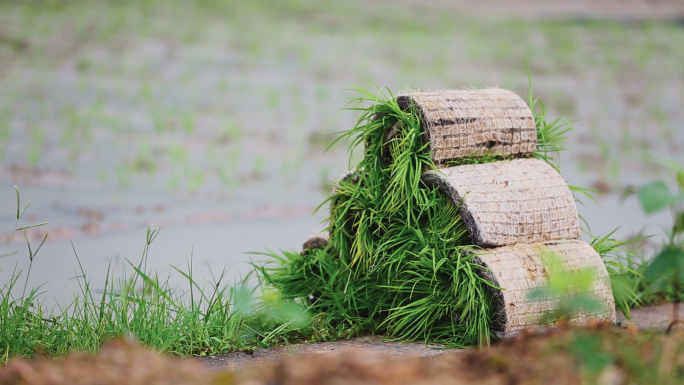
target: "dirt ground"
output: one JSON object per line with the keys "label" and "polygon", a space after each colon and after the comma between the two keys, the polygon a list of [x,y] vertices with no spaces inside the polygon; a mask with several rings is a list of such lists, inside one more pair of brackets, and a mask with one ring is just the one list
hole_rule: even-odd
{"label": "dirt ground", "polygon": [[[250,354],[241,351],[228,354],[195,358],[203,367],[215,371],[230,371],[241,370],[252,365],[270,362],[276,362],[288,357],[317,356],[333,355],[352,349],[357,350],[361,349],[366,352],[378,353],[388,357],[398,358],[411,357],[427,357],[434,358],[449,353],[465,352],[465,349],[448,349],[435,345],[389,341],[377,336],[367,336],[353,339],[330,342],[292,345],[284,348],[272,348],[257,350]],[[640,330],[645,331],[651,330],[664,331],[670,323],[672,318],[672,304],[657,305],[633,310],[631,316],[633,325]],[[628,327],[630,323],[620,312],[618,318],[623,327]],[[679,309],[680,317],[684,319],[684,306]]]}
{"label": "dirt ground", "polygon": [[432,357],[444,354],[446,352],[463,351],[458,349],[445,349],[436,345],[429,345],[418,343],[412,343],[388,341],[378,336],[367,336],[352,339],[329,342],[305,344],[297,344],[282,348],[270,348],[254,351],[251,355],[241,351],[228,354],[196,358],[205,368],[218,371],[229,370],[233,371],[242,369],[252,365],[267,362],[274,362],[287,357],[298,356],[312,356],[333,355],[351,349],[368,351],[382,354],[392,357]]}
{"label": "dirt ground", "polygon": [[[288,384],[298,385],[321,384],[574,384],[582,383],[611,384],[641,383],[680,384],[684,370],[684,332],[675,330],[671,334],[655,333],[640,333],[634,328],[623,329],[606,324],[598,324],[581,329],[563,328],[534,333],[523,333],[494,343],[488,348],[460,350],[439,350],[419,344],[386,343],[376,337],[364,338],[325,344],[313,344],[285,349],[270,349],[254,353],[251,361],[238,361],[239,355],[230,355],[208,359],[174,359],[142,347],[129,339],[114,340],[105,344],[97,354],[74,353],[63,359],[39,357],[30,360],[14,359],[0,369],[0,384],[50,385],[163,384],[263,385]],[[668,313],[669,305],[636,312],[635,323],[645,320],[659,326],[664,320],[654,315]]]}

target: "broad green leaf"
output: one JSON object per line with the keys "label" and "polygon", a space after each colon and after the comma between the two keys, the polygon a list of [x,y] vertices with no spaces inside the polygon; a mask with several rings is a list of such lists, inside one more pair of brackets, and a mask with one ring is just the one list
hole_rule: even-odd
{"label": "broad green leaf", "polygon": [[679,171],[676,178],[679,186],[680,188],[684,189],[684,171]]}
{"label": "broad green leaf", "polygon": [[648,291],[654,293],[663,292],[667,291],[671,284],[668,279],[660,278],[652,282],[649,286]]}
{"label": "broad green leaf", "polygon": [[638,196],[643,209],[647,213],[652,213],[668,207],[675,202],[675,198],[671,195],[667,186],[663,181],[656,181],[640,187]]}
{"label": "broad green leaf", "polygon": [[651,262],[647,268],[644,274],[647,278],[659,278],[673,271],[678,268],[680,271],[680,276],[684,267],[684,250],[679,246],[668,246],[661,251]]}
{"label": "broad green leaf", "polygon": [[586,295],[579,295],[568,298],[565,304],[568,310],[575,311],[582,311],[590,313],[598,312],[602,310],[603,308],[601,301],[594,297]]}
{"label": "broad green leaf", "polygon": [[539,300],[543,300],[553,296],[553,293],[547,288],[549,287],[543,286],[545,287],[536,288],[532,290],[529,291],[527,295],[528,299],[534,301]]}
{"label": "broad green leaf", "polygon": [[673,234],[676,235],[680,233],[684,232],[684,211],[677,213],[675,220],[675,223],[673,227]]}
{"label": "broad green leaf", "polygon": [[595,336],[577,336],[570,346],[570,350],[583,365],[581,366],[593,374],[598,374],[603,369],[613,364],[615,360],[613,356],[602,348],[600,339]]}
{"label": "broad green leaf", "polygon": [[610,275],[611,286],[616,304],[618,305],[628,319],[631,319],[630,309],[630,305],[636,300],[637,294],[636,294],[627,280],[624,276],[615,274],[616,275]]}

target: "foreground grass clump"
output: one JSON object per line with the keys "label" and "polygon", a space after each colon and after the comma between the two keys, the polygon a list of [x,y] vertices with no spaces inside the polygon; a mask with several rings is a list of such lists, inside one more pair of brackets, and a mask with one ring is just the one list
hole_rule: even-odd
{"label": "foreground grass clump", "polygon": [[281,331],[287,331],[293,323],[292,310],[274,303],[263,303],[258,306],[253,303],[253,291],[245,288],[229,288],[217,283],[208,287],[199,287],[190,274],[182,272],[190,286],[188,294],[170,285],[168,280],[161,281],[151,273],[143,271],[139,266],[132,266],[132,272],[107,283],[101,293],[90,287],[88,278],[83,273],[79,278],[81,292],[67,305],[48,310],[41,304],[42,293],[34,288],[24,296],[16,296],[12,294],[20,275],[16,275],[0,289],[0,363],[14,356],[32,356],[37,352],[52,356],[62,355],[72,351],[96,351],[105,340],[131,334],[141,343],[157,350],[183,356],[225,353],[240,349],[254,349],[266,343]]}
{"label": "foreground grass clump", "polygon": [[[402,339],[431,341],[453,346],[469,346],[490,340],[491,299],[486,289],[489,283],[476,274],[477,267],[466,252],[474,248],[455,207],[434,187],[429,187],[420,180],[424,171],[436,168],[421,129],[420,118],[415,111],[401,109],[391,92],[375,95],[359,90],[365,94],[355,101],[371,105],[351,109],[362,113],[356,127],[340,136],[351,140],[350,151],[364,144],[363,159],[349,174],[337,183],[330,199],[330,243],[324,248],[304,251],[302,255],[294,253],[272,254],[278,265],[262,268],[265,281],[279,290],[284,297],[305,302],[313,313],[326,319],[329,324],[346,329],[385,334]],[[545,105],[530,97],[529,103],[537,112],[535,116],[538,136],[537,152],[533,156],[550,162],[554,152],[561,150],[563,136],[571,127],[567,121],[559,119],[547,123]],[[490,162],[505,159],[501,156],[487,155],[449,161],[449,166]],[[400,128],[398,134],[387,140],[387,129],[398,123]],[[603,255],[613,250],[612,246],[600,251]]]}
{"label": "foreground grass clump", "polygon": [[[93,288],[77,254],[75,256],[81,268],[77,275],[80,292],[74,294],[74,300],[50,310],[44,307],[42,301],[45,294],[38,287],[27,290],[26,283],[40,246],[34,250],[26,237],[31,262],[25,275],[20,271],[14,270],[9,281],[0,286],[0,364],[16,356],[31,357],[37,352],[51,356],[60,356],[72,351],[96,351],[105,340],[131,334],[141,343],[157,350],[180,356],[215,354],[267,346],[282,335],[289,334],[291,338],[306,320],[306,311],[296,304],[283,302],[272,295],[264,295],[257,303],[254,293],[255,289],[249,289],[244,285],[229,286],[222,283],[223,275],[209,285],[202,285],[193,278],[191,260],[186,271],[174,267],[175,271],[184,277],[188,285],[185,291],[170,284],[170,275],[164,280],[146,268],[150,247],[161,230],[149,228],[146,235],[144,250],[138,263],[127,262],[120,277],[108,270],[103,289],[99,290]],[[17,188],[17,225],[28,207],[28,202],[22,210]],[[15,227],[14,233],[47,224]],[[24,281],[23,290],[19,291],[22,279]]]}
{"label": "foreground grass clump", "polygon": [[641,300],[644,304],[656,304],[666,302],[673,302],[673,319],[671,327],[683,322],[679,317],[679,307],[684,298],[684,244],[684,208],[682,204],[684,200],[684,167],[675,161],[658,160],[674,173],[678,191],[672,193],[666,182],[662,180],[657,180],[637,188],[640,203],[644,212],[650,214],[670,209],[673,217],[673,223],[671,229],[665,231],[666,240],[648,263],[635,264],[636,268],[631,274],[625,274],[626,279],[630,281],[638,293]]}
{"label": "foreground grass clump", "polygon": [[186,292],[171,286],[168,280],[162,281],[135,265],[132,272],[107,283],[102,293],[91,288],[85,275],[80,276],[81,292],[69,304],[47,311],[40,301],[43,294],[34,288],[24,296],[12,296],[13,291],[20,275],[16,275],[0,289],[0,364],[15,356],[31,357],[37,352],[51,356],[58,356],[73,351],[96,351],[105,340],[131,334],[141,343],[157,350],[180,356],[212,355],[243,349],[253,349],[266,346],[281,335],[299,327],[305,319],[305,310],[293,304],[284,304],[275,300],[254,302],[253,291],[242,287],[225,287],[219,282],[209,287],[199,287],[190,274],[182,272],[191,288]]}

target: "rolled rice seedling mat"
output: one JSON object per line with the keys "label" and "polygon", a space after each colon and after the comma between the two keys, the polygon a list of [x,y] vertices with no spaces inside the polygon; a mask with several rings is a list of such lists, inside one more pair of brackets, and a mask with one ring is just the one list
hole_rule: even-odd
{"label": "rolled rice seedling mat", "polygon": [[330,231],[324,231],[317,234],[310,236],[304,243],[302,247],[302,256],[308,250],[312,250],[319,249],[323,248],[327,246],[330,238]]}
{"label": "rolled rice seedling mat", "polygon": [[[471,260],[487,268],[479,270],[480,275],[495,286],[489,289],[492,293],[495,318],[493,324],[493,329],[505,333],[510,333],[525,329],[549,327],[555,326],[554,320],[545,320],[544,316],[557,309],[562,297],[549,297],[541,301],[530,298],[530,292],[535,289],[548,285],[549,271],[542,259],[543,253],[553,253],[565,270],[574,271],[585,269],[593,270],[595,279],[589,293],[575,293],[579,294],[589,294],[601,302],[602,306],[600,311],[594,313],[578,312],[569,320],[570,324],[581,325],[590,320],[614,322],[616,318],[615,304],[608,272],[601,258],[591,245],[581,241],[562,241],[558,242],[514,245],[472,252],[478,255]],[[505,289],[499,291],[496,287]]]}
{"label": "rolled rice seedling mat", "polygon": [[580,235],[579,221],[574,199],[570,190],[560,174],[546,162],[536,159],[517,159],[483,164],[458,166],[425,172],[422,177],[425,183],[432,186],[438,186],[454,205],[460,205],[460,216],[469,231],[473,244],[482,247],[494,247],[516,244],[578,239]]}
{"label": "rolled rice seedling mat", "polygon": [[339,182],[348,181],[355,184],[358,183],[361,177],[364,173],[363,167],[358,170],[348,170],[343,173],[340,178],[336,179],[332,187],[332,195],[335,195],[338,191]]}
{"label": "rolled rice seedling mat", "polygon": [[[406,340],[424,340],[452,346],[473,346],[488,340],[494,315],[489,281],[477,273],[483,268],[471,260],[475,255],[466,253],[474,248],[468,230],[459,214],[459,207],[452,198],[433,185],[426,185],[422,179],[424,172],[437,169],[418,114],[399,106],[396,97],[389,92],[378,97],[365,91],[359,101],[370,103],[368,107],[351,108],[361,112],[357,125],[339,137],[350,142],[350,152],[360,146],[364,148],[363,157],[352,171],[337,181],[332,196],[325,201],[332,207],[328,228],[330,235],[327,247],[310,250],[302,254],[295,252],[272,253],[273,263],[261,269],[264,281],[280,293],[283,299],[305,304],[314,317],[308,333],[311,339],[328,338],[344,338],[350,335],[376,333]],[[529,156],[548,158],[544,153],[563,131],[548,128],[543,118],[538,120],[537,151]],[[444,165],[482,164],[502,160],[500,155],[447,160]],[[402,122],[401,131],[388,144],[384,134],[398,121]]]}
{"label": "rolled rice seedling mat", "polygon": [[[473,156],[494,155],[502,155],[508,157],[518,157],[529,156],[535,152],[537,141],[536,125],[531,111],[525,102],[517,95],[511,91],[495,88],[486,89],[426,91],[412,92],[398,95],[396,101],[403,110],[415,110],[421,118],[421,126],[435,165],[441,166],[449,161]],[[385,143],[390,141],[402,131],[402,122],[398,122],[387,129],[384,138]]]}

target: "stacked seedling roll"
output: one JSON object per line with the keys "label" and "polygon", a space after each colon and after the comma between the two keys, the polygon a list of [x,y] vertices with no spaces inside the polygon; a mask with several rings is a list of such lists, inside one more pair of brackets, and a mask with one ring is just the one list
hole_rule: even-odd
{"label": "stacked seedling roll", "polygon": [[[546,159],[545,154],[535,149],[552,147],[542,122],[535,122],[529,107],[514,92],[498,89],[412,92],[395,97],[390,94],[368,95],[358,101],[370,101],[372,106],[355,108],[362,112],[357,126],[342,136],[351,140],[351,147],[363,145],[363,157],[359,164],[337,182],[329,199],[331,214],[326,234],[309,239],[302,253],[285,253],[277,266],[263,270],[266,281],[279,290],[284,297],[304,301],[320,323],[342,330],[378,332],[406,339],[421,339],[461,346],[477,344],[490,338],[492,324],[499,331],[518,330],[510,322],[520,322],[520,313],[509,311],[507,305],[527,305],[525,298],[517,302],[502,294],[503,285],[516,281],[500,275],[502,256],[518,255],[518,251],[496,248],[522,243],[535,244],[519,252],[523,265],[540,270],[540,274],[520,278],[531,288],[540,286],[545,275],[538,254],[547,247],[542,242],[572,240],[579,238],[577,214],[570,191],[556,170],[539,158]],[[571,255],[563,261],[590,265],[605,272],[600,257],[576,258],[583,248],[566,249],[561,245],[560,255]],[[535,321],[525,319],[523,327]]]}

